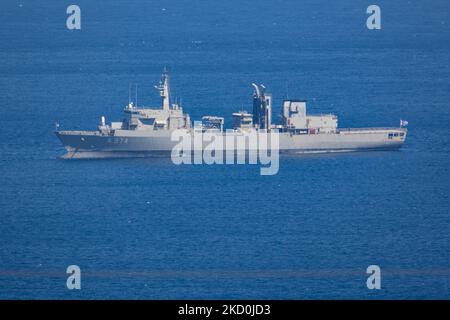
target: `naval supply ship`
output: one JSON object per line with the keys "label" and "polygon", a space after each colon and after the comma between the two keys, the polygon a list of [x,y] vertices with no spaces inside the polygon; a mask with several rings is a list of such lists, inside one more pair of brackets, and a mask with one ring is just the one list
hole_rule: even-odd
{"label": "naval supply ship", "polygon": [[[132,157],[145,155],[149,153],[171,152],[178,142],[171,139],[172,134],[175,130],[182,129],[193,134],[195,130],[211,130],[225,138],[224,118],[217,116],[205,116],[193,126],[189,114],[183,112],[182,107],[176,103],[171,104],[169,75],[165,68],[158,86],[155,86],[162,98],[162,106],[154,108],[150,107],[139,107],[131,102],[124,108],[125,117],[124,121],[107,123],[103,115],[97,130],[89,131],[70,131],[60,130],[58,125],[55,133],[68,152],[62,158]],[[236,112],[232,114],[233,124],[231,129],[226,130],[227,135],[231,131],[237,136],[253,131],[276,132],[279,136],[279,151],[304,153],[313,152],[334,152],[368,150],[391,150],[401,148],[406,138],[407,130],[403,125],[407,122],[400,121],[400,127],[372,128],[338,128],[338,117],[333,114],[325,114],[311,115],[306,113],[306,100],[287,99],[282,102],[281,113],[281,122],[277,124],[272,124],[272,95],[266,92],[265,86],[260,84],[252,84],[254,89],[252,113],[245,111]]]}

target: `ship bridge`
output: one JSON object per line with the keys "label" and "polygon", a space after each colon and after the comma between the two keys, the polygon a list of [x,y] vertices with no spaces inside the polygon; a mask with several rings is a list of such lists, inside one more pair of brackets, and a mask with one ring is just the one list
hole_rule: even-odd
{"label": "ship bridge", "polygon": [[176,103],[170,104],[170,88],[169,75],[166,67],[163,72],[162,77],[159,83],[155,88],[159,91],[162,102],[161,107],[154,108],[148,107],[138,107],[131,102],[125,107],[124,112],[129,115],[121,124],[121,129],[126,130],[171,130],[185,128],[190,128],[190,119],[189,114],[183,112],[182,107]]}

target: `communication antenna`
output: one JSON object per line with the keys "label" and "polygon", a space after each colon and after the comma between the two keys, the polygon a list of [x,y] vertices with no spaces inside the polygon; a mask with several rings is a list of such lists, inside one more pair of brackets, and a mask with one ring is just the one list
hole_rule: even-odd
{"label": "communication antenna", "polygon": [[136,107],[138,107],[138,84],[136,84],[135,89],[135,99]]}
{"label": "communication antenna", "polygon": [[287,81],[286,82],[286,98],[288,101],[289,97],[289,85]]}
{"label": "communication antenna", "polygon": [[131,101],[131,83],[129,83],[129,98],[128,105],[130,105]]}

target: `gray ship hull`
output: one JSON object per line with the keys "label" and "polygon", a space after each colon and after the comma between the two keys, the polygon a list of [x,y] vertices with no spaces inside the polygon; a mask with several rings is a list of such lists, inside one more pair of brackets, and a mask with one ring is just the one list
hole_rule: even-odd
{"label": "gray ship hull", "polygon": [[[104,135],[97,131],[57,131],[56,134],[68,152],[63,158],[97,158],[120,157],[139,157],[158,154],[164,155],[169,154],[178,142],[171,140],[171,131],[159,131],[148,132],[124,130],[116,130],[113,135]],[[279,137],[279,152],[338,152],[368,150],[389,150],[401,148],[406,138],[407,128],[368,128],[366,129],[342,129],[335,133],[305,134],[291,134],[287,132],[278,133]]]}

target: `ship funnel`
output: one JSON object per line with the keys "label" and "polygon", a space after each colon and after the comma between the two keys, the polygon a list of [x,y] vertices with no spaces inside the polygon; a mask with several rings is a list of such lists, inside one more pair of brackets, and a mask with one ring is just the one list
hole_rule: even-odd
{"label": "ship funnel", "polygon": [[256,128],[263,129],[270,131],[271,127],[272,95],[265,92],[266,87],[264,85],[251,83],[255,90],[253,100],[253,123]]}

